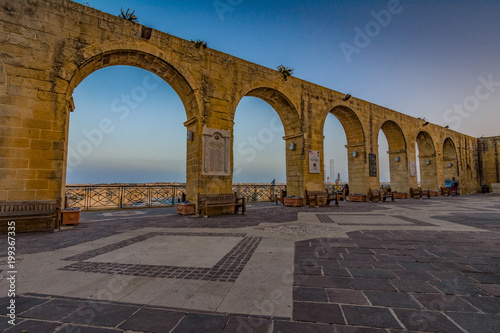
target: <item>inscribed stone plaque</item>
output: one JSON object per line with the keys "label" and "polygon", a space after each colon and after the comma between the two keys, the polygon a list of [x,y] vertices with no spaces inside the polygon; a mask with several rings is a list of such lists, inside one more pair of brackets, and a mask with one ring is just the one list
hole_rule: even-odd
{"label": "inscribed stone plaque", "polygon": [[309,173],[312,174],[318,174],[321,172],[320,153],[321,152],[317,151],[310,150],[309,153]]}
{"label": "inscribed stone plaque", "polygon": [[377,177],[377,155],[375,154],[370,153],[369,156],[369,169],[370,177]]}
{"label": "inscribed stone plaque", "polygon": [[203,175],[230,176],[230,131],[224,130],[212,129],[205,127],[203,130]]}
{"label": "inscribed stone plaque", "polygon": [[416,162],[414,161],[410,161],[410,175],[411,177],[415,177],[416,175]]}

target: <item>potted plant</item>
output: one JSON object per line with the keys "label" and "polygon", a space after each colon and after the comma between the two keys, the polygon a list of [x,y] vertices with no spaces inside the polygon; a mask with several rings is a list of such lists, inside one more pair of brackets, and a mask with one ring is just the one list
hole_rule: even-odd
{"label": "potted plant", "polygon": [[76,207],[74,208],[67,208],[62,210],[61,212],[62,218],[62,222],[60,223],[64,226],[65,225],[78,225],[81,214],[81,209]]}
{"label": "potted plant", "polygon": [[356,202],[366,202],[366,195],[361,194],[357,193],[352,193],[354,194],[349,194],[349,201]]}
{"label": "potted plant", "polygon": [[393,192],[394,198],[395,199],[406,199],[408,198],[408,194],[404,192]]}
{"label": "potted plant", "polygon": [[185,202],[179,203],[176,206],[177,210],[177,214],[182,215],[194,215],[195,213],[195,204],[188,201],[183,201]]}

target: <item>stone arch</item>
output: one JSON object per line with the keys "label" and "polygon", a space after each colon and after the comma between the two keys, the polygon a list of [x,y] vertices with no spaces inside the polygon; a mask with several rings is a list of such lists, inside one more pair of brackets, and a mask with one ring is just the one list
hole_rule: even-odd
{"label": "stone arch", "polygon": [[232,111],[231,120],[234,120],[237,106],[243,97],[247,96],[259,98],[269,104],[277,113],[283,125],[285,133],[284,139],[286,143],[285,147],[289,147],[292,142],[295,146],[295,150],[286,149],[286,171],[287,195],[302,196],[304,179],[302,157],[303,142],[302,125],[297,109],[287,96],[277,89],[263,86],[251,89],[245,93],[241,93]]}
{"label": "stone arch", "polygon": [[439,188],[438,182],[437,165],[436,151],[434,141],[432,137],[427,131],[422,131],[417,134],[416,141],[418,146],[420,163],[421,184],[421,188],[425,190],[430,190],[437,191]]}
{"label": "stone arch", "polygon": [[[121,65],[137,67],[148,71],[157,75],[170,85],[181,99],[186,113],[188,129],[196,133],[199,122],[194,121],[199,117],[199,104],[196,97],[194,85],[189,82],[195,82],[188,72],[180,66],[174,67],[169,61],[165,60],[165,53],[150,45],[137,43],[121,43],[112,42],[97,46],[93,45],[76,53],[74,57],[61,68],[58,75],[57,83],[55,88],[65,100],[61,100],[58,106],[60,115],[65,118],[65,152],[62,170],[61,192],[64,196],[67,163],[69,112],[75,108],[72,96],[74,90],[88,75],[102,68]],[[199,163],[196,153],[198,149],[197,142],[195,140],[187,142],[186,173],[188,197],[192,199],[197,190],[198,176],[197,170]]]}
{"label": "stone arch", "polygon": [[62,69],[59,77],[66,78],[68,82],[64,92],[67,100],[71,100],[71,97],[74,90],[87,76],[96,71],[106,67],[122,65],[140,68],[148,71],[157,75],[170,85],[174,89],[181,100],[184,106],[188,120],[198,116],[198,103],[192,87],[186,78],[186,75],[180,73],[179,70],[161,58],[157,55],[134,49],[127,49],[122,47],[120,48],[96,53],[84,59],[82,54],[76,57]]}
{"label": "stone arch", "polygon": [[331,113],[339,120],[345,132],[347,140],[348,168],[348,181],[351,194],[352,193],[365,193],[368,187],[367,180],[367,162],[368,158],[365,145],[365,132],[358,116],[351,108],[343,105],[337,105],[327,111],[321,121],[321,137],[324,137],[326,117]]}
{"label": "stone arch", "polygon": [[443,164],[444,180],[450,180],[454,177],[458,180],[460,175],[459,173],[458,156],[456,147],[452,139],[449,137],[444,140],[443,147]]}
{"label": "stone arch", "polygon": [[389,158],[389,162],[391,185],[391,190],[395,192],[407,192],[409,185],[408,163],[407,148],[406,140],[403,132],[400,126],[394,121],[388,120],[384,122],[380,128],[386,137],[388,142],[389,152],[388,150]]}

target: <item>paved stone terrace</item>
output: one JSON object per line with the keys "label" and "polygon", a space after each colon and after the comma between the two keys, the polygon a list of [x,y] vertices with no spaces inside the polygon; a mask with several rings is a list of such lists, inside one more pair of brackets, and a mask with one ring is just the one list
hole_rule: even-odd
{"label": "paved stone terrace", "polygon": [[[339,333],[452,332],[500,333],[500,196],[476,196],[407,200],[375,204],[342,202],[340,207],[318,208],[290,208],[267,205],[252,205],[246,216],[221,216],[208,219],[176,216],[168,209],[133,212],[84,213],[79,227],[51,234],[18,234],[19,259],[27,270],[42,257],[50,258],[43,265],[53,266],[57,274],[73,274],[84,279],[94,276],[105,279],[109,272],[64,272],[64,267],[82,262],[97,271],[100,263],[92,261],[99,256],[114,253],[118,256],[127,255],[127,246],[141,246],[144,237],[153,241],[159,232],[174,237],[179,233],[196,237],[217,237],[225,233],[224,239],[234,239],[235,244],[250,239],[258,239],[253,249],[230,250],[220,257],[232,260],[226,268],[245,260],[244,256],[254,256],[238,268],[240,274],[231,282],[206,282],[227,284],[228,289],[241,289],[240,303],[256,295],[245,293],[245,288],[255,288],[248,280],[269,277],[265,284],[274,285],[260,304],[260,315],[234,307],[229,311],[219,308],[214,311],[188,306],[162,306],[146,300],[147,294],[157,292],[137,285],[143,295],[132,302],[100,300],[87,297],[71,297],[75,292],[63,284],[53,287],[54,293],[23,292],[17,299],[18,326],[10,327],[5,316],[0,316],[0,331],[11,332],[177,332],[335,332]],[[290,246],[291,266],[290,276],[285,276],[287,255],[273,252],[272,241],[282,247]],[[158,288],[171,279],[154,276],[148,277]],[[191,277],[183,275],[176,288],[187,288]],[[5,309],[9,298],[0,298],[0,308]],[[139,267],[138,272],[158,269],[158,267]],[[219,290],[215,288],[207,293],[215,297]],[[115,278],[122,276],[123,271],[113,272]],[[3,274],[0,289],[6,288]],[[261,266],[263,261],[270,261],[270,266]],[[276,283],[276,276],[280,276],[284,278]],[[2,238],[0,246],[7,246]]]}

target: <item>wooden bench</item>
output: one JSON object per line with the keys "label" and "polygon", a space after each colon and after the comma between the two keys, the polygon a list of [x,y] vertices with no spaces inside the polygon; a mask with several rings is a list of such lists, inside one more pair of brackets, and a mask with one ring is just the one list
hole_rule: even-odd
{"label": "wooden bench", "polygon": [[339,200],[342,199],[343,201],[347,201],[348,193],[346,188],[345,187],[340,191],[336,192],[337,196],[338,194]]}
{"label": "wooden bench", "polygon": [[60,208],[56,200],[48,200],[44,201],[24,201],[12,202],[0,201],[0,232],[6,232],[8,222],[14,221],[16,224],[16,231],[20,232],[25,231],[31,231],[55,229],[59,227],[60,219]]}
{"label": "wooden bench", "polygon": [[430,198],[431,197],[430,192],[432,191],[428,190],[421,190],[421,195],[422,199],[424,197]]}
{"label": "wooden bench", "polygon": [[242,210],[242,214],[246,214],[245,198],[238,198],[236,193],[210,194],[202,194],[198,193],[197,203],[198,215],[201,215],[202,211],[205,218],[208,218],[208,211],[209,207],[234,207],[234,213],[238,213],[241,206]]}
{"label": "wooden bench", "polygon": [[451,188],[447,187],[442,187],[440,188],[441,196],[446,197],[450,196],[452,195]]}
{"label": "wooden bench", "polygon": [[275,198],[275,203],[277,206],[280,202],[283,206],[284,202],[284,198],[285,198],[287,194],[286,190],[281,190],[280,192],[280,196],[278,197],[277,195]]}
{"label": "wooden bench", "polygon": [[391,198],[392,201],[394,201],[394,194],[391,192],[386,191],[382,189],[369,189],[368,194],[368,200],[372,202],[377,202],[381,201],[385,202],[387,198]]}
{"label": "wooden bench", "polygon": [[331,201],[335,201],[335,205],[338,206],[339,204],[339,194],[335,193],[331,195],[328,194],[328,191],[325,190],[321,191],[311,191],[305,190],[306,207],[307,206],[309,206],[312,202],[314,199],[315,207],[319,207],[319,200],[320,198],[324,198],[326,207],[327,206],[329,206]]}

